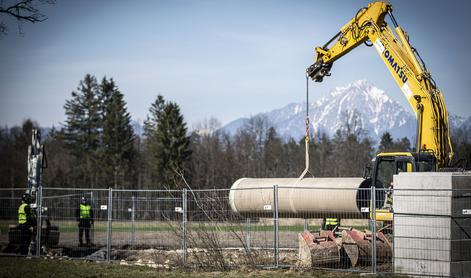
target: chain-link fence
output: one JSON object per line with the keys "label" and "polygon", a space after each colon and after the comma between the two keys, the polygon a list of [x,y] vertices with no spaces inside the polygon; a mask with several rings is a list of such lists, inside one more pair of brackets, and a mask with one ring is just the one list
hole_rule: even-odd
{"label": "chain-link fence", "polygon": [[[139,190],[43,188],[38,192],[38,206],[35,210],[38,225],[28,234],[36,248],[30,248],[29,253],[33,255],[62,256],[92,260],[121,260],[125,263],[145,264],[156,267],[186,266],[223,269],[228,269],[239,266],[268,267],[301,267],[369,272],[387,272],[414,273],[413,269],[428,267],[430,275],[446,276],[451,272],[450,267],[469,267],[471,263],[471,219],[466,210],[460,211],[452,203],[460,203],[459,208],[469,206],[471,215],[471,190],[418,190],[311,188],[290,188],[273,185],[273,187],[245,189],[246,193],[237,195],[238,201],[253,205],[254,195],[264,206],[249,212],[235,211],[231,204],[235,189],[191,190]],[[28,240],[17,227],[18,221],[18,208],[24,189],[0,189],[0,244],[2,254],[20,254],[20,247]],[[354,196],[356,209],[329,209],[328,203],[337,201],[342,196]],[[285,198],[289,193],[300,201],[306,200],[306,207],[297,206],[297,211],[287,210],[290,205]],[[81,218],[80,205],[84,198],[91,209],[91,216],[86,219]],[[310,201],[314,203],[315,210],[309,209]]]}
{"label": "chain-link fence", "polygon": [[24,189],[14,188],[10,188],[8,189],[0,189],[0,220],[1,218],[0,227],[0,247],[2,252],[8,253],[12,253],[18,250],[12,250],[12,248],[8,248],[9,242],[9,233],[10,227],[16,226],[18,223],[18,211],[21,198],[25,191]]}

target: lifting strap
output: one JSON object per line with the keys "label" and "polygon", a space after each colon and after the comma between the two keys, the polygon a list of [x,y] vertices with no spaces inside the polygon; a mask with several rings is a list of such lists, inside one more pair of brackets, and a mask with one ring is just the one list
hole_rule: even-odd
{"label": "lifting strap", "polygon": [[305,168],[304,170],[298,179],[295,183],[296,186],[303,178],[304,178],[307,173],[311,174],[312,177],[314,177],[312,173],[310,172],[309,167],[310,169],[309,160],[309,146],[310,136],[309,132],[310,128],[309,111],[309,77],[307,73],[306,74],[306,109],[305,130]]}

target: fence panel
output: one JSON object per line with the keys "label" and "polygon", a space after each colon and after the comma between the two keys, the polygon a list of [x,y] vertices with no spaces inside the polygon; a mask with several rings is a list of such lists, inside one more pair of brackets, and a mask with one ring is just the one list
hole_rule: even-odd
{"label": "fence panel", "polygon": [[[301,187],[294,189],[286,187],[280,187],[280,194],[298,196],[298,204],[295,213],[289,205],[280,206],[280,214],[284,217],[280,221],[281,226],[280,233],[281,251],[285,248],[293,250],[296,255],[293,265],[304,267],[324,269],[336,269],[371,272],[372,263],[372,248],[371,233],[365,232],[371,229],[370,213],[372,192],[369,188],[359,189],[350,189]],[[384,199],[377,195],[377,208]],[[332,207],[339,207],[337,210]]]}
{"label": "fence panel", "polygon": [[154,265],[180,265],[182,260],[182,215],[183,211],[182,190],[151,190],[147,191],[141,190],[113,190],[112,236],[112,254],[111,259],[125,259],[129,261],[140,261],[147,264]]}
{"label": "fence panel", "polygon": [[[228,189],[196,190],[129,190],[44,188],[42,206],[47,209],[42,218],[58,228],[61,234],[57,246],[50,246],[49,254],[100,260],[105,259],[135,261],[144,262],[149,264],[173,266],[183,263],[203,267],[211,266],[225,269],[239,265],[274,267],[281,265],[290,266],[300,265],[298,255],[303,239],[300,235],[307,229],[320,238],[324,219],[330,217],[321,211],[298,211],[294,216],[286,211],[286,196],[292,189],[275,186],[274,187],[231,190],[240,192],[238,202],[250,202],[255,194],[265,198],[252,213],[238,213],[234,212],[229,199],[232,192]],[[333,195],[344,194],[356,195],[358,211],[333,211],[334,216],[340,219],[341,226],[347,226],[362,230],[369,228],[368,213],[359,213],[362,208],[368,212],[371,193],[369,189],[347,192],[338,189],[330,190],[323,188],[298,188],[293,192],[300,191],[304,200],[319,200],[329,202]],[[371,244],[363,246],[363,252],[353,264],[342,249],[338,237],[344,230],[336,230],[329,243],[320,245],[323,249],[327,244],[333,250],[338,247],[335,256],[323,254],[309,254],[311,266],[323,268],[367,270],[371,262]],[[89,243],[84,235],[81,243],[79,236],[79,211],[81,197],[86,197],[94,213],[93,225],[89,228],[90,238]],[[15,215],[17,205],[1,202],[5,206],[11,206],[9,215]]]}
{"label": "fence panel", "polygon": [[389,212],[393,212],[392,205],[393,191],[392,189],[376,188],[377,196],[384,196],[385,200],[381,207],[376,209],[374,215],[376,227],[375,228],[377,237],[376,239],[375,262],[375,272],[393,272],[393,258],[394,234],[394,230],[393,219],[389,219],[392,214]]}
{"label": "fence panel", "polygon": [[[50,246],[50,254],[72,257],[85,257],[98,260],[107,258],[106,248],[108,240],[108,223],[109,193],[109,189],[91,189],[43,188],[42,192],[43,198],[42,206],[47,209],[43,215],[43,226],[47,224],[47,219],[53,227],[57,227],[60,233],[60,237],[57,246]],[[86,198],[86,203],[91,206],[93,220],[80,219],[80,205],[82,198]]]}
{"label": "fence panel", "polygon": [[471,188],[468,184],[462,188],[468,189],[394,189],[394,267],[393,271],[411,275],[469,277],[471,260],[471,205]]}
{"label": "fence panel", "polygon": [[[21,203],[21,196],[25,193],[25,189],[17,189],[13,188],[9,189],[5,189],[1,188],[0,191],[0,253],[5,254],[15,254],[19,252],[20,244],[19,245],[21,238],[17,238],[14,245],[9,245],[9,232],[11,227],[16,227],[18,224],[18,209]],[[26,253],[28,250],[26,246]]]}
{"label": "fence panel", "polygon": [[[356,189],[285,187],[274,187],[235,189],[188,190],[131,190],[42,188],[42,245],[47,242],[47,255],[73,257],[94,260],[124,260],[130,263],[141,263],[156,267],[171,267],[181,265],[206,268],[227,269],[241,265],[271,267],[285,266],[386,273],[392,273],[406,267],[426,268],[430,275],[448,275],[453,267],[471,258],[471,224],[468,210],[471,190],[454,190]],[[8,227],[18,224],[18,209],[24,189],[0,189],[0,247],[3,254],[19,253],[18,246],[9,245]],[[93,211],[93,222],[89,228],[80,225],[80,203],[83,196]],[[240,204],[246,204],[250,209],[243,211],[232,202],[235,195]],[[393,208],[394,218],[388,220],[385,216]],[[296,206],[288,201],[295,196]],[[339,221],[337,226],[328,221]],[[80,229],[84,233],[80,241]],[[90,236],[87,241],[87,228]]]}
{"label": "fence panel", "polygon": [[[239,265],[257,265],[270,266],[274,264],[274,241],[273,218],[267,218],[254,215],[249,218],[244,217],[233,212],[228,201],[230,190],[222,190],[193,190],[187,192],[187,213],[188,221],[186,238],[188,249],[188,263],[200,266],[207,266],[225,269]],[[272,191],[269,187],[267,190]]]}

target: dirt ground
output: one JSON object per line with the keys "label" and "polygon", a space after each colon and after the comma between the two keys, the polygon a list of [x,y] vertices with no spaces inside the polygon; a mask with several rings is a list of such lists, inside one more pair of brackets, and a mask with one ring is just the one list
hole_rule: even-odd
{"label": "dirt ground", "polygon": [[[229,248],[243,248],[245,244],[251,247],[266,248],[273,248],[274,244],[274,229],[272,223],[262,223],[251,224],[249,231],[245,224],[209,223],[195,223],[188,226],[188,247],[193,247],[204,248],[207,243],[197,238],[203,236],[214,237],[220,247]],[[117,222],[113,222],[112,237],[112,244],[117,247],[131,245],[135,245],[139,246],[144,245],[150,248],[176,249],[181,248],[182,242],[182,230],[180,223],[166,222],[136,221],[134,238],[130,222]],[[78,237],[78,229],[75,221],[56,221],[52,224],[59,226],[60,234],[59,246],[77,246],[79,242]],[[281,248],[297,248],[297,234],[303,230],[303,226],[298,223],[281,223],[279,238]],[[106,222],[97,222],[91,232],[93,243],[99,246],[106,245],[107,239],[107,229]],[[4,245],[8,243],[8,225],[5,224],[0,226],[0,245]],[[311,228],[316,228],[319,226],[311,226]]]}
{"label": "dirt ground", "polygon": [[[262,219],[248,226],[245,222],[237,223],[217,223],[191,222],[187,225],[191,239],[188,243],[188,247],[197,247],[204,248],[205,243],[196,238],[205,233],[215,237],[220,246],[226,248],[242,248],[246,245],[261,248],[274,248],[274,232],[273,221],[269,219]],[[130,221],[112,221],[112,244],[117,247],[128,245],[143,245],[156,248],[176,249],[182,246],[181,236],[182,230],[180,222],[166,221],[134,221],[134,237],[132,232],[133,228]],[[297,248],[297,233],[304,231],[304,219],[280,219],[280,226],[279,243],[281,248]],[[58,226],[60,231],[60,246],[78,246],[78,229],[76,221],[64,220],[56,220],[51,223]],[[107,221],[96,221],[92,233],[93,243],[99,246],[105,245],[107,241]],[[0,221],[0,245],[8,244],[8,226],[14,223]],[[367,222],[363,220],[342,220],[347,226],[366,226]],[[310,229],[319,229],[320,219],[313,219],[309,221]]]}
{"label": "dirt ground", "polygon": [[[242,266],[255,267],[259,266],[268,267],[273,266],[275,256],[274,251],[275,241],[273,227],[269,221],[261,222],[252,224],[248,230],[245,223],[236,224],[226,223],[204,223],[194,224],[187,227],[186,241],[187,251],[187,266],[224,268],[223,269]],[[178,222],[136,222],[134,228],[134,236],[129,222],[117,222],[113,222],[111,259],[125,265],[143,265],[158,268],[169,269],[182,266],[182,228]],[[59,246],[49,249],[49,258],[72,257],[86,258],[92,260],[102,260],[106,258],[107,227],[105,222],[96,222],[91,234],[94,245],[90,247],[78,247],[78,230],[75,221],[56,221],[54,224],[59,226],[61,232]],[[279,265],[295,266],[297,262],[298,244],[298,233],[303,230],[303,221],[290,221],[292,222],[281,223],[279,235]],[[5,246],[8,240],[8,235],[2,232],[0,239],[0,245]],[[317,222],[310,221],[310,229],[318,229]],[[343,265],[331,266],[346,269]],[[354,224],[360,225],[365,223],[354,222]]]}

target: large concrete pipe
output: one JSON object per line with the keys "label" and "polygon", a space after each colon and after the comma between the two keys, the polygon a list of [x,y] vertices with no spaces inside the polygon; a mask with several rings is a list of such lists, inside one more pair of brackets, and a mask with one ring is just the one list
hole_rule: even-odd
{"label": "large concrete pipe", "polygon": [[[278,185],[278,209],[280,217],[301,218],[317,218],[328,217],[351,218],[363,218],[368,216],[367,210],[370,206],[370,189],[371,181],[360,178],[306,178],[301,180],[296,184],[297,178],[266,178],[262,179],[246,178],[241,178],[232,185],[229,195],[229,202],[232,210],[244,216],[261,217],[272,217],[274,206],[274,185]],[[379,190],[376,195],[376,207],[379,208],[383,207],[385,200],[385,195],[383,191]]]}

